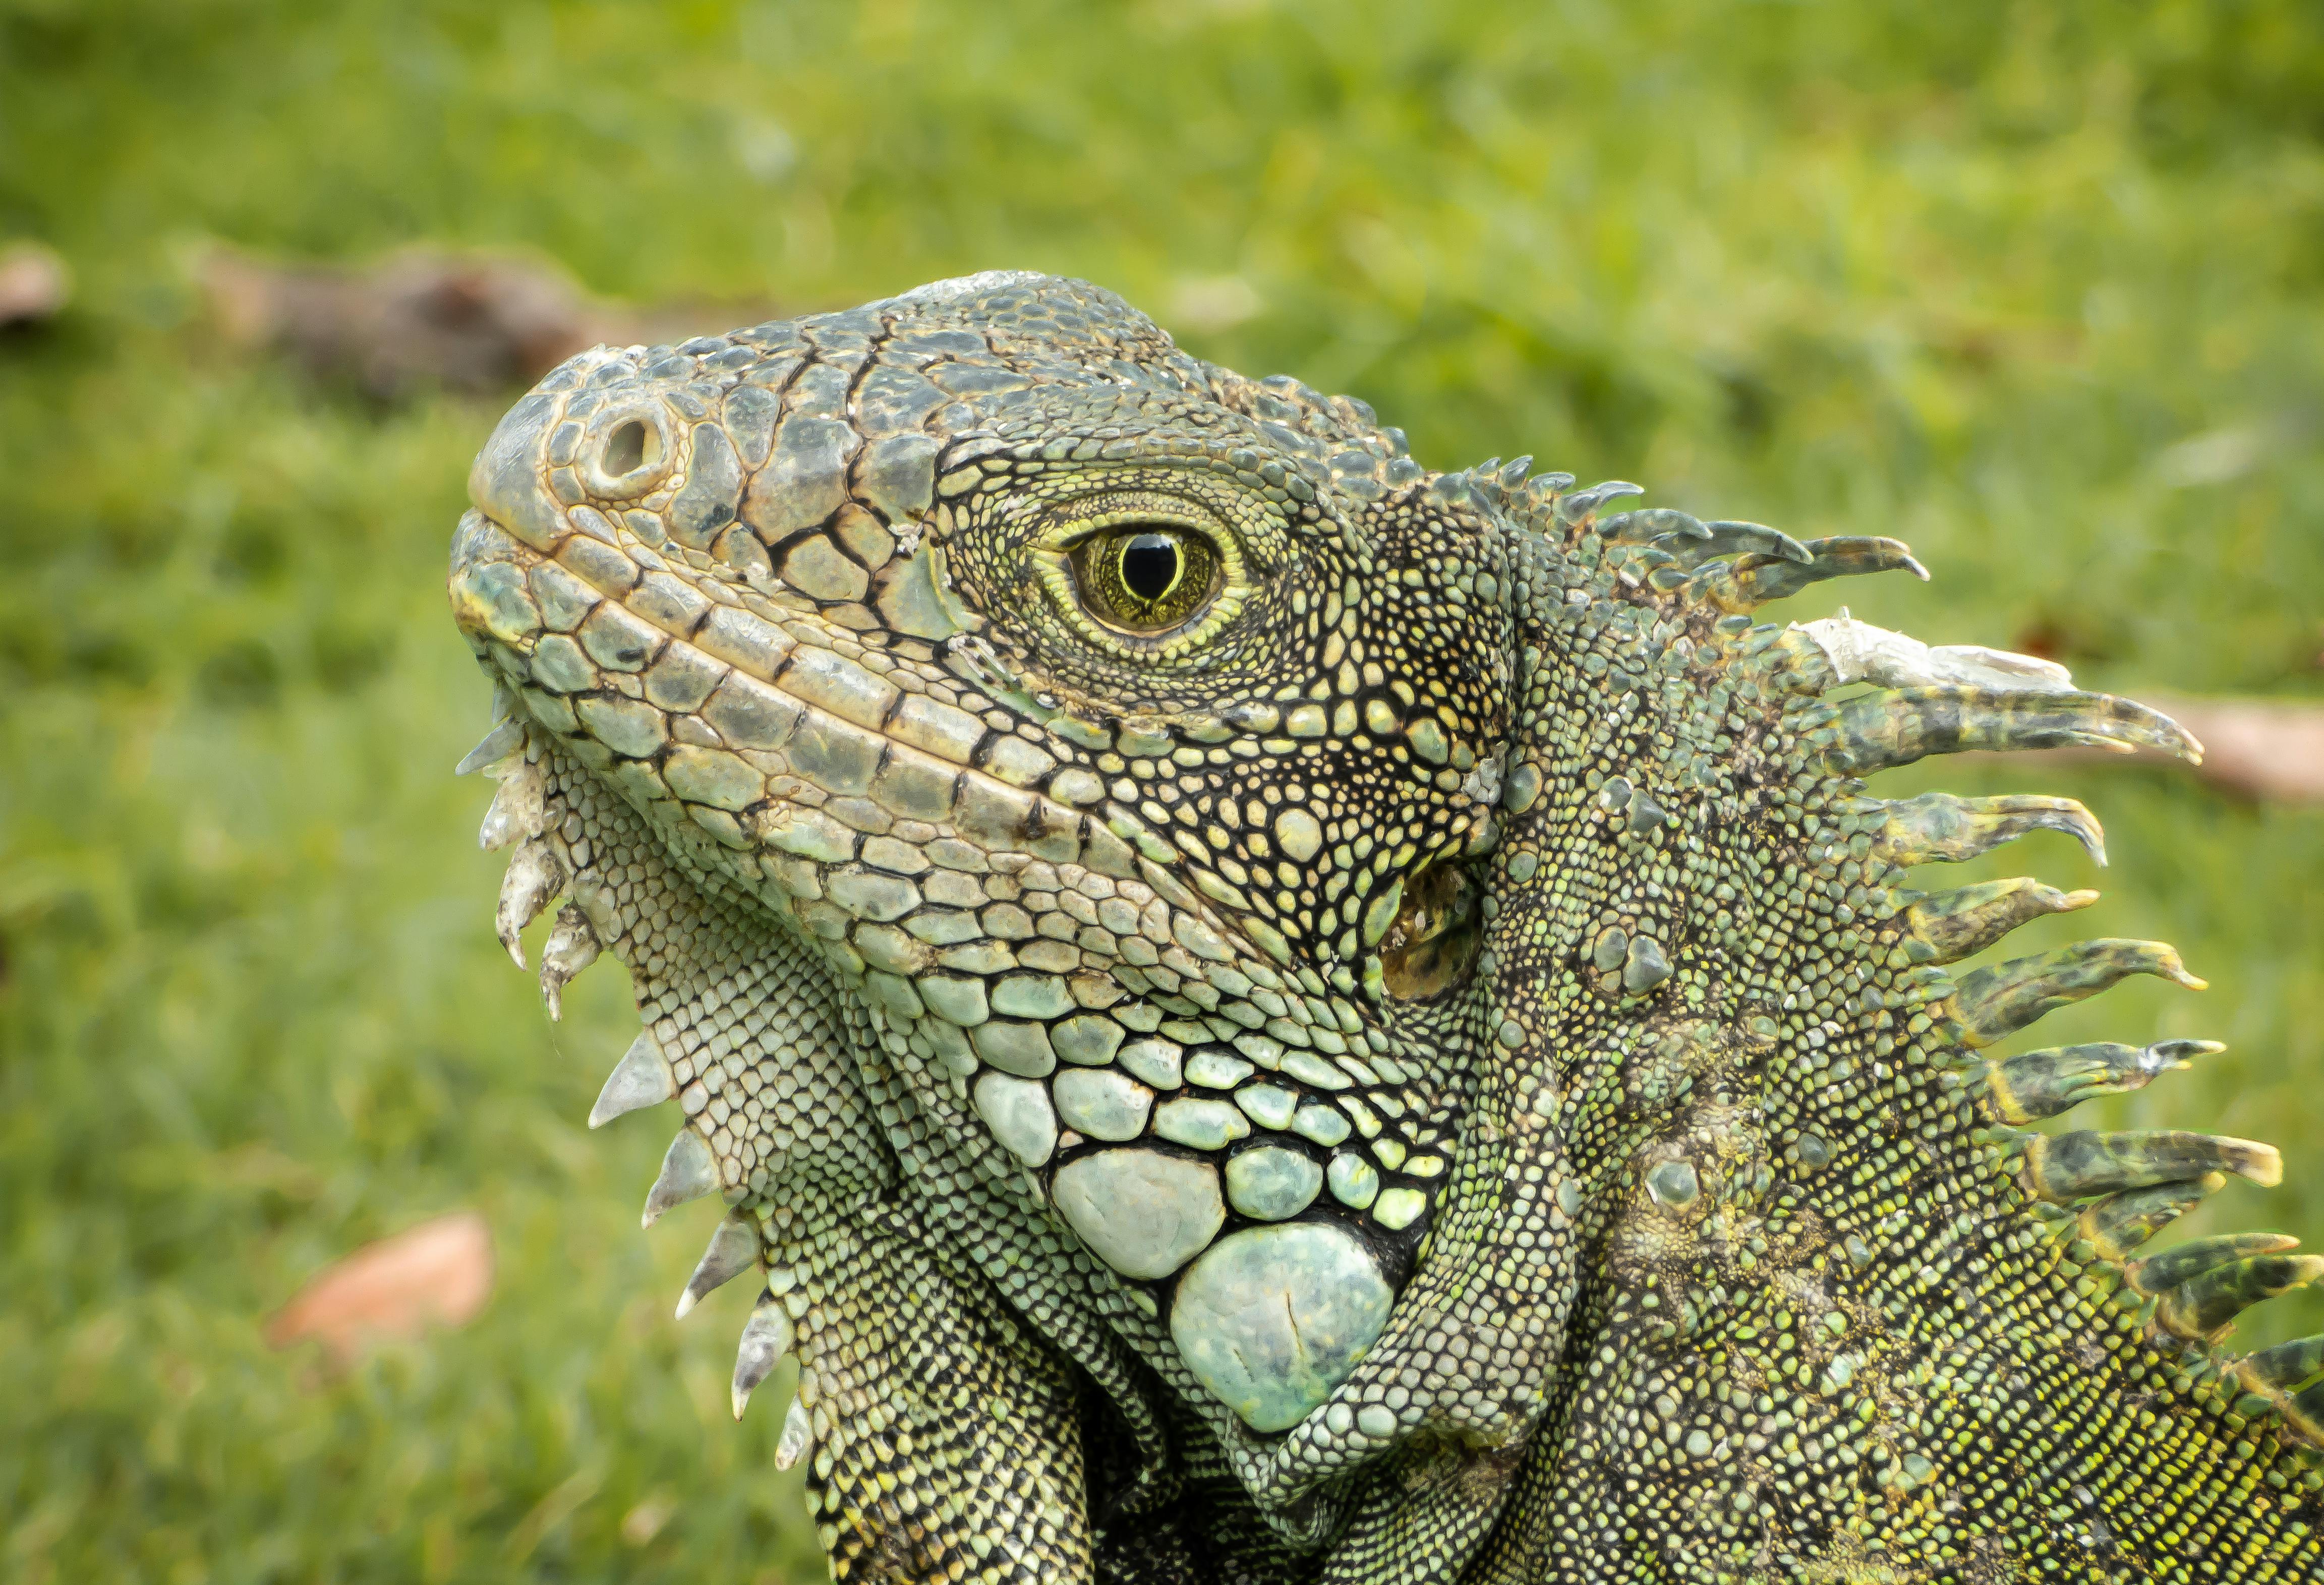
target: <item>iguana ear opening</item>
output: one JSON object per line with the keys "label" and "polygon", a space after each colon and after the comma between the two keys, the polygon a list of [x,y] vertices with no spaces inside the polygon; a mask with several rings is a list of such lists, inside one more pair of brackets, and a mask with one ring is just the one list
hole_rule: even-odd
{"label": "iguana ear opening", "polygon": [[1420,1001],[1440,997],[1466,985],[1481,950],[1481,892],[1462,863],[1443,862],[1427,866],[1405,884],[1402,907],[1380,945],[1382,978],[1388,997],[1398,1001]]}

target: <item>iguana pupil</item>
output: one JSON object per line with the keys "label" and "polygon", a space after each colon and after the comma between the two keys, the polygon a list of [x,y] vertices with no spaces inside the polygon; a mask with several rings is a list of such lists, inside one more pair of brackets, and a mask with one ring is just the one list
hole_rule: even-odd
{"label": "iguana pupil", "polygon": [[1121,526],[1091,536],[1074,550],[1071,560],[1083,602],[1098,619],[1114,627],[1144,635],[1176,627],[1194,614],[1211,594],[1218,578],[1219,556],[1204,535],[1170,524]]}
{"label": "iguana pupil", "polygon": [[1174,539],[1158,533],[1135,535],[1121,553],[1121,571],[1124,584],[1138,598],[1150,604],[1161,601],[1177,582],[1182,573],[1184,558]]}

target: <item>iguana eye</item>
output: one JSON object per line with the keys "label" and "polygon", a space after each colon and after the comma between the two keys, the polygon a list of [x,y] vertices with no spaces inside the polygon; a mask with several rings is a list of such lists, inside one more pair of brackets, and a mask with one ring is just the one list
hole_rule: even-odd
{"label": "iguana eye", "polygon": [[1179,626],[1207,605],[1217,593],[1222,579],[1222,558],[1207,537],[1191,529],[1167,523],[1127,523],[1107,529],[1081,540],[1068,554],[1074,585],[1086,612],[1116,629],[1137,634],[1154,634]]}
{"label": "iguana eye", "polygon": [[[1024,613],[1033,622],[1058,618],[1078,644],[1143,668],[1175,665],[1203,655],[1238,615],[1254,590],[1248,526],[1211,502],[1133,484],[1086,491],[1051,509],[1025,550],[1035,577],[1048,597],[1047,611]],[[1253,511],[1261,534],[1269,526]]]}

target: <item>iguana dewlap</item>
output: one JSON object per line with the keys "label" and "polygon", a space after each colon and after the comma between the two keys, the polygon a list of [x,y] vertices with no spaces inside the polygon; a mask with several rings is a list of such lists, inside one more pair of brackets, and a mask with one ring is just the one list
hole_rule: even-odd
{"label": "iguana dewlap", "polygon": [[997,272],[672,347],[594,350],[559,367],[503,419],[478,460],[451,558],[455,614],[498,688],[503,718],[469,760],[500,779],[484,842],[514,848],[498,912],[504,943],[563,896],[540,971],[548,999],[604,950],[628,970],[644,1025],[589,1120],[674,1101],[684,1116],[644,1216],[715,1193],[729,1207],[678,1309],[746,1270],[765,1285],[735,1367],[735,1411],[788,1351],[800,1369],[781,1457],[811,1460],[810,1507],[842,1580],[2311,1580],[2324,1579],[2324,1338],[2233,1359],[2215,1342],[2242,1307],[2324,1272],[2265,1234],[2134,1251],[2230,1173],[2275,1182],[2272,1148],[2200,1134],[2039,1131],[2024,1126],[2217,1049],[2200,1041],[1989,1053],[2049,1009],[2142,972],[2198,986],[2166,945],[2113,939],[1958,972],[2018,924],[2094,900],[2023,880],[1923,894],[1902,872],[2047,828],[2099,844],[2096,821],[2069,799],[1868,797],[1858,778],[1938,751],[2092,743],[2198,751],[2170,721],[2020,656],[1923,643],[1847,620],[1753,624],[1752,608],[1831,576],[1918,566],[1893,539],[1819,539],[1616,504],[1637,489],[1498,466],[1432,474],[1359,401],[1204,364],[1109,292],[1055,277]]}

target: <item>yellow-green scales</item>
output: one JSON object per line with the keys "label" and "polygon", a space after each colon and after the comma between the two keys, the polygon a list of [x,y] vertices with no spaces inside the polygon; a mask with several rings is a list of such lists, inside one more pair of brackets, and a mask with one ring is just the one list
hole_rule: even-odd
{"label": "yellow-green scales", "polygon": [[596,350],[551,373],[485,447],[453,551],[453,605],[506,711],[474,759],[501,782],[484,840],[514,848],[499,917],[504,940],[564,896],[541,971],[549,997],[604,950],[631,973],[644,1027],[591,1120],[673,1100],[685,1116],[646,1213],[716,1193],[731,1206],[681,1306],[744,1271],[766,1284],[737,1358],[735,1408],[788,1351],[801,1368],[782,1455],[810,1461],[813,1513],[838,1579],[1176,1581],[2311,1580],[2324,1578],[2324,1339],[2234,1359],[2214,1342],[2243,1307],[2324,1271],[2277,1237],[2204,1239],[2142,1261],[2143,1240],[2232,1174],[2273,1182],[2273,1149],[2202,1135],[2038,1131],[2025,1126],[2213,1050],[2196,1041],[1989,1054],[2051,1008],[2141,972],[2192,981],[2167,946],[2116,940],[1957,972],[2016,925],[2091,900],[2024,880],[1923,893],[1904,874],[2042,828],[2100,840],[2080,805],[2042,797],[1881,801],[1859,779],[1932,752],[2088,743],[2199,751],[2171,722],[2021,656],[1923,643],[1848,620],[1754,624],[1752,608],[1828,577],[1918,567],[1892,539],[1814,540],[1650,508],[1517,464],[1434,475],[1359,402],[1203,364],[1112,295],[1072,281],[1001,272],[673,347]]}

